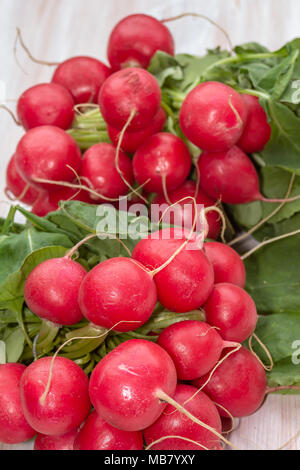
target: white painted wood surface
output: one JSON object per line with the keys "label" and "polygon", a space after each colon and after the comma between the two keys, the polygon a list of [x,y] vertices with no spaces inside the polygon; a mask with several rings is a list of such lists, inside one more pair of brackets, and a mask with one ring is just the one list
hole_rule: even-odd
{"label": "white painted wood surface", "polygon": [[[36,83],[49,81],[53,69],[31,63],[22,50],[18,49],[18,58],[27,74],[17,66],[13,53],[13,45],[17,25],[21,28],[25,42],[30,48],[34,56],[53,61],[60,61],[74,55],[86,54],[105,60],[106,43],[110,30],[119,19],[131,13],[144,12],[162,18],[176,15],[185,11],[193,11],[207,15],[220,24],[228,31],[234,45],[249,41],[257,41],[272,49],[279,48],[283,43],[300,35],[299,19],[300,15],[300,2],[295,0],[162,0],[0,0],[0,79],[6,86],[6,99],[15,100],[23,90]],[[253,416],[240,421],[238,430],[233,433],[232,440],[240,449],[277,449],[300,430],[300,397],[287,397],[273,396],[268,398],[261,410]],[[221,45],[226,47],[226,41],[222,34],[211,25],[200,19],[184,19],[169,25],[176,39],[177,52],[202,53],[205,49]],[[6,165],[16,146],[18,140],[22,134],[22,130],[16,127],[7,114],[0,110],[0,215],[6,214],[8,207],[3,193]],[[0,449],[15,449],[32,448],[32,442],[25,445],[11,446],[0,445]],[[300,438],[293,440],[286,449],[300,449]],[[14,107],[12,100],[9,104]]]}

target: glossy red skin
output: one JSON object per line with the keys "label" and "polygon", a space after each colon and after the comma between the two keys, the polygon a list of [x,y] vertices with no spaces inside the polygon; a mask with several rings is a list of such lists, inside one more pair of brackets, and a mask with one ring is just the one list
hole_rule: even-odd
{"label": "glossy red skin", "polygon": [[31,210],[31,212],[38,216],[43,217],[49,213],[55,211],[59,209],[59,202],[62,201],[74,200],[83,202],[87,203],[91,203],[88,192],[86,191],[64,187],[55,191],[49,192],[51,193],[46,192],[40,195],[35,202]]}
{"label": "glossy red skin", "polygon": [[141,432],[137,431],[133,432],[123,431],[116,428],[107,423],[102,417],[98,415],[96,411],[93,411],[89,416],[80,431],[75,441],[74,450],[143,450],[143,437]]}
{"label": "glossy red skin", "polygon": [[[157,289],[159,302],[166,308],[179,313],[183,313],[198,309],[205,303],[212,291],[214,282],[214,277],[212,265],[202,250],[190,250],[185,247],[171,262],[170,264],[157,274],[154,278]],[[182,245],[185,240],[179,239],[157,239],[144,238],[135,246],[132,257],[151,270],[162,266]]]}
{"label": "glossy red skin", "polygon": [[[166,120],[166,114],[162,107],[160,109],[153,119],[150,126],[140,131],[136,132],[126,132],[123,137],[121,147],[124,151],[133,154],[144,142],[148,137],[154,134],[162,131]],[[120,131],[108,126],[108,132],[110,139],[115,146],[117,146],[119,141]]]}
{"label": "glossy red skin", "polygon": [[134,109],[136,113],[132,120],[128,130],[134,132],[142,130],[150,126],[152,121],[159,110],[161,105],[161,91],[158,83],[154,76],[145,70],[133,67],[114,73],[106,80],[101,89],[99,95],[98,102],[102,114],[107,124],[117,130],[122,130]]}
{"label": "glossy red skin", "polygon": [[217,199],[221,199],[223,203],[232,204],[241,204],[253,202],[262,199],[259,189],[259,179],[255,167],[249,157],[241,150],[236,145],[226,152],[213,153],[205,152],[199,157],[198,165],[201,176],[201,187],[209,196]]}
{"label": "glossy red skin", "polygon": [[256,307],[254,302],[250,295],[244,290],[237,286],[226,283],[223,283],[214,285],[214,289],[204,306],[206,321],[211,325],[217,327],[220,334],[224,340],[233,342],[242,343],[254,333],[258,319]]}
{"label": "glossy red skin", "polygon": [[[115,161],[116,159],[116,149],[112,144],[106,143],[99,143],[91,147],[84,153],[81,166],[80,177],[83,177],[89,180],[91,187],[100,194],[109,198],[117,198],[128,193],[129,189],[122,179],[117,170]],[[133,184],[134,180],[131,160],[124,152],[120,151],[119,154],[119,167],[126,181],[131,185]],[[91,199],[95,200],[97,196],[91,195]],[[82,183],[89,186],[84,179]]]}
{"label": "glossy red skin", "polygon": [[86,56],[78,56],[69,59],[61,63],[56,69],[52,78],[52,82],[62,85],[69,90],[76,104],[87,103],[97,103],[99,92],[104,82],[111,74],[111,69],[100,61],[94,58]]}
{"label": "glossy red skin", "polygon": [[30,186],[29,187],[26,192],[20,200],[19,198],[23,193],[25,189],[28,184],[22,177],[19,172],[16,166],[15,159],[15,155],[13,155],[8,164],[6,171],[6,189],[22,202],[26,204],[31,205],[35,202],[39,195],[39,193],[34,187]]}
{"label": "glossy red skin", "polygon": [[[181,107],[180,114],[180,125],[183,132],[190,141],[201,149],[213,152],[222,152],[231,148],[240,138],[243,132],[247,116],[246,106],[240,94],[227,85],[217,82],[205,82],[194,88],[187,96]],[[242,122],[240,123],[237,117],[236,111],[239,115]],[[236,113],[232,108],[235,107]]]}
{"label": "glossy red skin", "polygon": [[237,144],[245,153],[253,153],[262,151],[271,138],[272,129],[268,121],[267,114],[259,102],[259,98],[249,95],[242,95],[244,101],[247,109],[248,115],[244,131],[240,139]]}
{"label": "glossy red skin", "polygon": [[118,70],[132,65],[136,65],[145,68],[149,66],[152,57],[158,50],[166,52],[167,54],[174,55],[174,40],[168,28],[162,23],[149,15],[139,14],[128,16],[120,21],[114,28],[109,39],[107,53],[109,61],[114,70]]}
{"label": "glossy red skin", "polygon": [[39,126],[48,125],[56,126],[65,130],[71,127],[75,115],[74,108],[74,101],[71,95],[67,89],[59,84],[51,83],[43,83],[30,88],[23,93],[18,100],[17,109],[18,118],[25,129],[28,130]]}
{"label": "glossy red skin", "polygon": [[[212,400],[225,408],[234,417],[244,417],[252,414],[259,409],[263,402],[265,396],[267,384],[265,371],[260,363],[250,351],[243,347],[228,357],[216,370],[208,383],[203,390]],[[207,375],[193,382],[196,387],[200,387],[208,380],[208,373]],[[218,407],[221,416],[228,417],[228,413]],[[222,355],[228,354],[228,349]]]}
{"label": "glossy red skin", "polygon": [[17,147],[16,154],[16,166],[22,177],[28,182],[38,189],[44,189],[48,191],[53,191],[57,190],[58,186],[54,184],[44,183],[39,183],[35,181],[36,178],[45,179],[52,181],[61,181],[72,182],[74,179],[74,172],[66,166],[68,165],[78,173],[81,162],[81,153],[74,139],[61,129],[54,126],[42,126],[29,130],[21,139]]}
{"label": "glossy red skin", "polygon": [[191,168],[192,162],[190,154],[188,149],[184,142],[178,137],[169,133],[159,133],[149,137],[139,148],[135,154],[133,160],[133,169],[135,178],[140,185],[144,184],[149,178],[150,180],[143,188],[149,192],[163,193],[162,178],[164,174],[166,178],[166,186],[168,191],[174,190],[181,186],[187,178]]}
{"label": "glossy red skin", "polygon": [[45,261],[35,267],[26,280],[24,288],[24,295],[26,303],[33,313],[42,318],[61,325],[72,325],[80,321],[83,317],[78,304],[78,290],[87,273],[85,269],[78,263],[68,258],[54,258]]}
{"label": "glossy red skin", "polygon": [[172,325],[163,330],[158,339],[157,343],[168,352],[174,363],[176,368],[178,379],[186,381],[194,380],[209,372],[217,363],[220,358],[224,345],[224,341],[215,329],[212,329],[210,325],[199,321],[183,321]]}
{"label": "glossy red skin", "polygon": [[51,381],[50,389],[44,404],[40,401],[45,391],[48,380],[52,357],[44,357],[35,361],[27,368],[22,377],[21,382],[21,401],[23,410],[25,417],[31,426],[39,433],[56,436],[62,435],[67,433],[78,427],[84,421],[90,410],[90,403],[88,391],[89,382],[88,378],[80,367],[74,362],[69,359],[62,357],[56,357],[53,363],[53,371]]}
{"label": "glossy red skin", "polygon": [[[203,450],[202,446],[211,450],[219,448],[220,439],[212,433],[179,412],[172,405],[167,405],[165,411],[155,423],[144,431],[144,435],[147,445],[165,436],[181,436],[199,443],[200,445],[195,444],[179,439],[167,439],[151,447],[151,450]],[[190,399],[198,391],[195,387],[188,385],[178,385],[173,399],[198,419],[216,430],[220,434],[222,429],[220,417],[216,407],[210,399],[204,393],[200,392],[190,401],[184,405],[185,402]]]}
{"label": "glossy red skin", "polygon": [[[155,284],[151,275],[142,267],[129,258],[120,258],[112,258],[99,264],[88,273],[81,285],[79,292],[79,305],[83,314],[88,320],[96,325],[117,331],[124,332],[130,331],[140,327],[149,319],[154,309],[157,302],[157,292]],[[120,321],[124,322],[117,325]]]}
{"label": "glossy red skin", "polygon": [[25,418],[21,405],[20,392],[20,383],[22,375],[26,368],[23,364],[8,363],[6,364],[0,364],[0,442],[8,444],[15,444],[24,442],[32,438],[36,433],[28,423]]}
{"label": "glossy red skin", "polygon": [[229,246],[222,243],[214,242],[206,242],[204,246],[205,251],[213,266],[215,281],[216,284],[223,283],[228,283],[236,285],[241,288],[244,288],[246,283],[246,269],[243,261],[237,252]]}
{"label": "glossy red skin", "polygon": [[170,357],[162,348],[150,341],[134,339],[123,343],[103,358],[93,371],[90,380],[90,397],[93,405],[100,416],[113,426],[124,431],[140,431],[154,423],[165,409],[166,405],[157,398],[156,392],[162,391],[172,397],[174,393],[177,381],[176,369]]}
{"label": "glossy red skin", "polygon": [[[182,200],[178,205],[174,206],[172,211],[168,211],[165,215],[163,220],[170,220],[170,224],[182,224],[187,229],[192,228],[195,215],[194,203],[190,200],[183,200],[186,197],[191,197],[195,198],[197,204],[205,206],[205,208],[215,206],[216,202],[210,198],[199,188],[197,189],[195,181],[188,180],[176,190],[169,192],[168,197],[172,204]],[[211,211],[206,214],[206,218],[209,228],[207,237],[211,239],[217,239],[220,233],[221,225],[220,217],[217,212]],[[167,202],[163,195],[159,195],[153,200],[153,204],[167,204]],[[190,212],[184,210],[184,206],[192,204],[192,218],[190,218]],[[168,218],[170,214],[170,219]]]}
{"label": "glossy red skin", "polygon": [[35,440],[34,446],[34,450],[40,450],[38,451],[44,450],[53,451],[58,450],[69,451],[73,450],[74,442],[78,434],[78,430],[77,428],[63,435],[59,436],[53,436],[38,434]]}

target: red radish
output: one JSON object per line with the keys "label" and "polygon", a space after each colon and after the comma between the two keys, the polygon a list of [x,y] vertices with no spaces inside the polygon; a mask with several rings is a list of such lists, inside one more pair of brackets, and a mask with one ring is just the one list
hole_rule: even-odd
{"label": "red radish", "polygon": [[215,284],[226,283],[233,284],[243,288],[245,287],[246,279],[246,273],[245,266],[241,258],[237,252],[229,246],[222,243],[214,242],[207,242],[204,246],[205,251],[214,268]]}
{"label": "red radish", "polygon": [[258,319],[255,303],[249,294],[238,286],[226,283],[223,283],[214,285],[214,289],[204,306],[206,321],[211,325],[217,328],[224,340],[242,343],[254,333]]}
{"label": "red radish", "polygon": [[[117,170],[116,165],[116,149],[112,144],[106,143],[99,143],[91,147],[84,153],[80,173],[83,183],[97,191],[103,196],[110,198],[117,198],[128,193],[129,188],[122,179]],[[132,164],[130,158],[120,150],[118,157],[119,168],[125,180],[130,185],[132,185],[134,180],[133,177]],[[92,199],[96,199],[96,196],[92,195]]]}
{"label": "red radish", "polygon": [[159,399],[160,391],[172,397],[176,387],[177,379],[175,367],[169,355],[158,345],[146,340],[133,339],[123,343],[103,358],[93,371],[90,380],[90,397],[93,405],[100,416],[113,426],[124,431],[137,431],[142,430],[154,423],[164,411],[166,404]]}
{"label": "red radish", "polygon": [[143,188],[149,192],[163,193],[163,178],[165,178],[167,192],[174,190],[184,183],[191,169],[192,162],[190,154],[188,149],[184,142],[178,137],[169,133],[159,133],[149,137],[138,149],[134,156],[133,163],[134,174],[137,181],[140,185],[144,184],[147,180],[151,180]]}
{"label": "red radish", "polygon": [[71,188],[64,187],[53,192],[47,193],[42,193],[36,200],[32,208],[31,212],[38,216],[42,217],[46,216],[49,212],[55,211],[59,209],[59,201],[65,201],[72,200],[79,201],[87,203],[91,202],[88,192],[84,190],[80,190]]}
{"label": "red radish", "polygon": [[[265,396],[267,384],[265,371],[262,365],[250,351],[243,347],[232,354],[216,369],[209,382],[203,390],[212,400],[226,409],[233,417],[242,417],[250,415],[257,411],[263,402]],[[209,374],[193,382],[196,387],[201,387],[208,379]],[[220,408],[218,409],[221,416],[228,417],[228,413]]]}
{"label": "red radish", "polygon": [[174,363],[176,368],[179,380],[189,381],[197,379],[212,370],[219,360],[223,349],[228,346],[224,341],[218,332],[206,323],[198,321],[189,321],[189,320],[173,324],[162,331],[158,339],[158,344],[168,352]]}
{"label": "red radish", "polygon": [[13,194],[14,197],[18,199],[22,202],[26,204],[31,205],[35,202],[39,195],[39,192],[35,188],[31,186],[23,179],[18,170],[16,166],[15,159],[15,155],[13,155],[8,164],[6,172],[6,190]]}
{"label": "red radish", "polygon": [[180,114],[180,123],[182,131],[189,140],[201,149],[213,152],[223,152],[235,145],[242,135],[247,115],[246,106],[240,94],[229,86],[219,82],[205,82],[194,88],[187,96],[181,107]]}
{"label": "red radish", "polygon": [[[214,282],[214,277],[212,265],[202,250],[198,249],[190,249],[190,241],[171,262],[169,265],[156,274],[154,278],[158,293],[158,297],[161,304],[166,308],[172,311],[183,313],[198,309],[205,303],[212,291]],[[182,246],[184,242],[184,238],[180,239],[164,239],[164,237],[157,237],[157,234],[151,234],[148,238],[142,239],[135,247],[132,255],[134,259],[138,261],[149,269],[155,269],[160,267],[170,259]]]}
{"label": "red radish", "polygon": [[125,126],[134,111],[135,113],[128,128],[132,132],[140,131],[150,126],[161,105],[161,91],[158,82],[150,73],[145,70],[137,68],[129,68],[115,73],[108,78],[103,85],[99,94],[98,102],[102,114],[107,124],[115,129],[120,130]]}
{"label": "red radish", "polygon": [[48,125],[56,126],[62,129],[66,129],[70,128],[75,115],[74,109],[74,101],[71,95],[67,89],[59,84],[51,83],[43,83],[32,87],[25,91],[18,100],[17,109],[17,113],[20,121],[24,128],[28,130],[39,126]]}
{"label": "red radish", "polygon": [[22,375],[26,369],[25,365],[13,363],[7,364],[0,364],[0,442],[8,444],[15,444],[24,442],[32,438],[36,433],[28,423],[25,418],[21,405],[20,392],[20,383]]}
{"label": "red radish", "polygon": [[[171,203],[174,204],[179,201],[181,202],[173,207],[173,211],[167,211],[162,221],[166,220],[175,225],[179,224],[183,226],[187,229],[192,228],[195,215],[195,210],[193,202],[188,200],[182,200],[187,197],[193,197],[198,205],[202,205],[206,208],[211,207],[215,205],[215,201],[210,198],[199,187],[197,191],[197,184],[193,181],[189,180],[177,189],[168,193],[168,198]],[[221,224],[219,215],[216,212],[212,211],[206,214],[206,217],[209,229],[207,237],[211,239],[217,239],[220,233]],[[169,204],[163,195],[159,195],[153,200],[153,204]],[[185,210],[186,205],[191,206],[191,210]],[[169,215],[171,216],[169,220]]]}
{"label": "red radish", "polygon": [[121,332],[127,332],[138,328],[144,324],[150,317],[154,309],[157,302],[157,293],[155,284],[150,273],[132,259],[119,257],[120,258],[112,258],[99,264],[88,273],[82,283],[79,292],[79,306],[84,316],[91,322],[96,325]]}
{"label": "red radish", "polygon": [[23,178],[31,184],[39,189],[41,188],[50,191],[56,190],[58,186],[54,184],[37,182],[38,178],[52,181],[63,181],[70,182],[74,180],[74,173],[69,167],[78,173],[81,162],[81,156],[80,151],[74,139],[61,129],[54,126],[42,126],[30,130],[22,137],[17,147],[16,154],[16,166]]}
{"label": "red radish", "polygon": [[148,67],[153,56],[159,50],[174,56],[174,40],[168,28],[162,23],[156,19],[148,15],[140,14],[134,14],[126,17],[119,22],[114,28],[110,36],[109,40],[107,53],[109,61],[114,70],[118,70],[130,66],[139,66],[144,68]]}
{"label": "red radish", "polygon": [[[148,137],[156,133],[161,132],[164,126],[166,119],[166,114],[162,107],[160,109],[153,119],[151,125],[145,129],[135,132],[126,132],[123,137],[121,147],[124,151],[133,154],[144,142]],[[112,142],[116,147],[118,144],[120,135],[120,131],[108,126],[108,133]]]}
{"label": "red radish", "polygon": [[262,151],[270,139],[272,130],[270,125],[265,111],[259,102],[259,98],[249,95],[241,95],[244,101],[248,112],[248,115],[245,128],[241,138],[240,139],[237,144],[245,153],[253,153]]}
{"label": "red radish", "polygon": [[87,274],[85,269],[78,263],[66,257],[62,258],[55,258],[47,260],[35,267],[26,280],[24,288],[24,293],[25,301],[31,311],[40,317],[61,325],[71,325],[80,321],[83,317],[78,304],[78,291],[83,280]]}
{"label": "red radish", "polygon": [[[213,433],[196,423],[195,423],[175,409],[172,405],[167,405],[165,410],[158,420],[144,431],[144,437],[148,445],[164,437],[171,436],[179,436],[194,441],[195,443],[189,442],[182,439],[168,438],[152,446],[150,450],[200,450],[207,449],[212,450],[219,449],[220,445],[220,441]],[[194,416],[206,424],[212,427],[220,434],[222,430],[221,420],[216,407],[210,399],[204,393],[200,392],[191,400],[197,391],[195,387],[188,385],[178,385],[173,399],[181,405]]]}
{"label": "red radish", "polygon": [[75,362],[63,357],[56,357],[53,363],[50,388],[45,398],[44,395],[49,379],[52,357],[44,357],[34,362],[27,368],[22,377],[21,382],[21,402],[25,417],[31,426],[39,433],[56,436],[62,435],[67,433],[78,427],[84,421],[90,410],[90,402],[88,392],[89,380],[83,371]]}
{"label": "red radish", "polygon": [[93,411],[89,416],[80,431],[75,441],[74,450],[127,450],[143,450],[143,438],[142,433],[138,431],[132,432],[123,431],[113,427],[105,421],[102,417],[98,415],[96,411]]}
{"label": "red radish", "polygon": [[77,437],[78,433],[78,428],[60,436],[53,436],[38,434],[35,440],[34,446],[34,450],[42,451],[43,450],[50,451],[60,450],[65,451],[69,451],[73,450],[75,438]]}
{"label": "red radish", "polygon": [[104,64],[100,61],[94,58],[85,56],[78,56],[69,59],[61,63],[56,69],[52,78],[52,82],[62,85],[68,89],[77,104],[86,103],[97,103],[98,94],[104,82],[111,75],[111,70]]}

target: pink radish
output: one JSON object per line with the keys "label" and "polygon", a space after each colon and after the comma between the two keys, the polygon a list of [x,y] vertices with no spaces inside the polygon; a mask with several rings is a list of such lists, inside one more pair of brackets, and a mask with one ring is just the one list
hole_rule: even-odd
{"label": "pink radish", "polygon": [[87,419],[76,438],[74,445],[74,450],[121,450],[125,451],[132,450],[130,451],[143,450],[143,438],[142,433],[138,431],[130,432],[120,430],[107,423],[102,417],[98,415],[96,411],[93,411]]}
{"label": "pink radish", "polygon": [[190,141],[201,149],[213,152],[222,152],[227,150],[237,143],[241,136],[246,122],[247,112],[245,104],[241,96],[232,88],[220,82],[205,82],[194,88],[187,96],[181,107],[180,114],[180,123],[182,131]]}
{"label": "pink radish", "polygon": [[[125,152],[132,154],[141,146],[148,137],[154,134],[162,131],[166,120],[166,114],[162,107],[154,117],[152,122],[150,126],[145,129],[135,132],[126,132],[123,137],[121,147]],[[117,146],[119,141],[120,135],[120,131],[108,126],[108,133],[111,140],[114,145]]]}
{"label": "pink radish", "polygon": [[60,436],[53,436],[38,434],[35,440],[34,446],[34,450],[43,451],[53,451],[57,450],[62,451],[69,451],[73,450],[75,438],[77,437],[78,433],[78,428]]}
{"label": "pink radish", "polygon": [[[226,409],[233,417],[242,417],[250,415],[257,411],[262,404],[265,396],[267,384],[265,371],[262,365],[250,351],[243,347],[231,355],[216,369],[209,382],[203,390],[212,400]],[[193,382],[196,387],[200,387],[209,379],[207,375]],[[219,409],[221,416],[228,417],[228,413],[220,408]]]}
{"label": "pink radish", "polygon": [[26,130],[45,125],[53,125],[65,130],[70,128],[75,115],[73,107],[74,107],[74,101],[71,95],[67,89],[59,84],[51,83],[45,83],[43,84],[35,85],[24,92],[18,100],[17,108],[17,112],[20,122]]}
{"label": "pink radish", "polygon": [[[80,172],[80,176],[84,184],[99,192],[99,194],[108,198],[117,198],[128,193],[129,189],[128,185],[132,185],[134,180],[133,175],[131,159],[124,153],[121,150],[118,155],[118,160],[119,168],[124,178],[128,184],[127,186],[119,174],[116,167],[116,149],[112,144],[106,143],[99,143],[91,147],[84,153]],[[92,199],[96,199],[96,196],[92,195]]]}
{"label": "pink radish", "polygon": [[101,112],[107,124],[117,130],[122,130],[125,125],[131,120],[128,129],[133,132],[142,130],[150,126],[152,121],[160,108],[161,102],[161,91],[158,82],[150,73],[145,70],[137,68],[129,68],[115,73],[108,78],[103,85],[100,91],[98,101]]}
{"label": "pink radish", "polygon": [[[193,422],[174,408],[172,405],[168,405],[163,413],[158,420],[144,431],[144,437],[148,445],[162,438],[169,436],[177,436],[184,439],[170,437],[152,446],[150,450],[200,450],[207,449],[212,450],[220,448],[220,441],[213,433]],[[198,390],[194,387],[189,385],[178,385],[175,392],[174,399],[194,416],[213,428],[220,434],[222,430],[221,421],[219,414],[216,407],[210,399],[204,393],[200,392],[193,398],[192,398]]]}
{"label": "pink radish", "polygon": [[38,199],[39,193],[36,189],[28,184],[23,178],[20,174],[16,166],[15,159],[15,155],[13,155],[8,164],[6,172],[6,190],[10,193],[17,199],[26,204],[31,205]]}
{"label": "pink radish", "polygon": [[235,285],[224,283],[214,285],[214,289],[204,306],[206,321],[211,325],[218,328],[220,334],[224,340],[242,343],[254,333],[258,318],[256,307],[254,301],[246,291]]}
{"label": "pink radish", "polygon": [[147,180],[151,180],[143,188],[149,192],[163,193],[163,178],[165,178],[165,183],[167,191],[172,191],[182,185],[187,178],[191,169],[192,161],[187,147],[183,141],[178,137],[169,133],[159,133],[149,137],[138,149],[134,156],[133,163],[134,174],[137,181],[140,185],[144,184]]}
{"label": "pink radish", "polygon": [[140,14],[134,14],[126,17],[119,22],[114,28],[110,36],[109,40],[107,53],[109,61],[114,70],[118,70],[130,66],[139,66],[145,68],[149,66],[151,59],[158,50],[163,51],[174,56],[174,41],[169,29],[156,19],[148,15]]}
{"label": "pink radish", "polygon": [[25,418],[21,405],[20,392],[20,383],[22,375],[27,368],[21,364],[10,363],[8,364],[0,364],[0,442],[8,444],[15,444],[24,442],[32,438],[36,434],[33,428],[28,423]]}
{"label": "pink radish", "polygon": [[16,166],[21,175],[26,181],[39,189],[45,189],[51,192],[59,187],[54,184],[39,182],[39,179],[54,181],[61,181],[72,182],[75,176],[71,168],[77,173],[81,163],[81,156],[80,151],[74,139],[61,129],[54,126],[42,126],[30,130],[22,137],[17,147],[16,154]]}
{"label": "pink radish", "polygon": [[82,313],[89,321],[96,325],[122,332],[130,331],[141,327],[150,317],[154,309],[157,302],[157,292],[155,284],[150,273],[138,263],[131,259],[119,257],[120,258],[112,258],[101,263],[94,268],[87,274],[82,283],[79,292],[79,305]]}
{"label": "pink radish", "polygon": [[[25,417],[31,426],[39,433],[56,436],[62,435],[67,433],[78,427],[84,421],[90,410],[90,404],[88,392],[88,387],[89,383],[88,378],[82,370],[75,362],[63,357],[56,357],[53,363],[52,374],[50,375],[50,366],[52,361],[52,357],[45,357],[35,361],[27,368],[22,377],[21,382],[21,402]],[[44,396],[48,382],[50,376],[51,378],[50,389],[46,396]]]}
{"label": "pink radish", "polygon": [[167,404],[160,400],[161,392],[173,397],[176,387],[177,379],[175,367],[169,355],[157,345],[149,341],[133,339],[121,344],[101,360],[92,373],[90,380],[90,397],[93,405],[100,416],[113,426],[124,431],[138,431],[146,428],[154,423],[164,411]]}
{"label": "pink radish", "polygon": [[248,115],[245,128],[241,138],[236,144],[246,153],[253,153],[262,151],[270,139],[272,130],[267,117],[266,113],[262,107],[259,102],[259,98],[249,95],[241,95],[244,101],[247,109]]}
{"label": "pink radish", "polygon": [[242,288],[245,288],[246,278],[246,273],[245,266],[241,258],[235,250],[225,244],[216,242],[207,242],[204,246],[205,251],[214,268],[215,284],[228,283],[236,285]]}
{"label": "pink radish", "polygon": [[[179,312],[188,312],[199,308],[205,303],[212,291],[214,282],[214,277],[212,265],[202,250],[189,249],[190,247],[189,242],[171,262],[169,265],[156,274],[154,278],[158,293],[158,297],[161,304],[166,308],[172,311]],[[184,242],[184,238],[180,239],[165,239],[157,234],[152,234],[147,238],[143,239],[135,246],[132,257],[149,269],[155,269],[160,267],[172,257],[182,246]]]}
{"label": "pink radish", "polygon": [[62,258],[54,258],[43,262],[33,269],[25,282],[24,291],[25,302],[32,311],[34,313],[40,317],[61,325],[71,325],[80,321],[83,317],[78,304],[78,291],[82,282],[86,275],[86,270],[78,263],[66,257]]}
{"label": "pink radish", "polygon": [[42,193],[36,200],[32,207],[31,212],[38,216],[42,217],[46,216],[49,212],[53,212],[59,209],[59,201],[65,201],[72,200],[79,201],[87,203],[91,203],[88,192],[84,190],[79,190],[71,188],[63,187],[55,191],[51,191],[50,193]]}
{"label": "pink radish", "polygon": [[77,104],[86,103],[97,103],[98,94],[104,82],[111,75],[111,70],[104,64],[100,61],[94,58],[85,56],[78,56],[69,59],[61,63],[56,69],[52,78],[52,82],[59,84],[68,89]]}

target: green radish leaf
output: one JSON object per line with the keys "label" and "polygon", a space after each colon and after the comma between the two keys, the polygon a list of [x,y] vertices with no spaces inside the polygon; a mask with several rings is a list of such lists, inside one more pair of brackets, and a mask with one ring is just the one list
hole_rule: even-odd
{"label": "green radish leaf", "polygon": [[16,327],[17,328],[7,328],[4,335],[3,339],[5,343],[6,351],[6,363],[12,363],[17,362],[21,356],[24,348],[25,340],[24,334],[20,328]]}
{"label": "green radish leaf", "polygon": [[176,86],[176,82],[183,80],[183,71],[181,66],[176,58],[162,51],[158,51],[152,58],[148,71],[155,76],[158,81],[161,88],[167,81],[170,86],[171,83]]}
{"label": "green radish leaf", "polygon": [[242,227],[248,229],[252,228],[255,225],[261,221],[262,217],[262,204],[260,201],[256,201],[256,202],[245,204],[227,205],[230,213],[233,217],[236,222]]}
{"label": "green radish leaf", "polygon": [[256,239],[260,241],[267,239],[273,238],[299,230],[300,226],[300,213],[296,213],[293,217],[289,218],[277,223],[271,224],[266,224],[252,235],[256,238]]}

